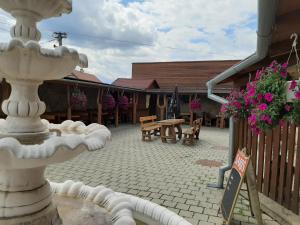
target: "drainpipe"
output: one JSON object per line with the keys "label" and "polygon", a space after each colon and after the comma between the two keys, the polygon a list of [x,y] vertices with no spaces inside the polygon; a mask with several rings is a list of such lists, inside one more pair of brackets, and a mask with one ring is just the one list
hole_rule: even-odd
{"label": "drainpipe", "polygon": [[[207,82],[208,92],[208,98],[212,100],[222,104],[227,103],[226,99],[217,95],[213,93],[213,89],[217,84],[230,77],[242,70],[260,61],[266,57],[268,53],[269,47],[271,43],[271,38],[272,30],[275,20],[276,11],[278,3],[278,0],[258,0],[258,20],[257,43],[256,52],[245,59],[239,63],[233,66],[220,74],[211,80]],[[224,178],[225,172],[231,169],[233,161],[234,145],[234,126],[233,119],[231,116],[229,127],[229,134],[230,136],[229,141],[229,145],[228,160],[227,165],[219,169],[219,173],[218,180],[216,184],[208,184],[209,187],[223,188]]]}

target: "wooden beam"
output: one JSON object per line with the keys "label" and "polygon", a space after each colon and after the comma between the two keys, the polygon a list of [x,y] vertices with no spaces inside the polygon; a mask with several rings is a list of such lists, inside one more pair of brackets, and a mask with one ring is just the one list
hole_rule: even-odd
{"label": "wooden beam", "polygon": [[118,104],[115,109],[115,126],[118,127],[119,125],[119,109]]}
{"label": "wooden beam", "polygon": [[291,34],[294,33],[294,32],[299,34],[300,32],[299,22],[300,18],[300,10],[293,10],[276,18],[276,25],[274,31],[272,35],[272,42],[278,42],[283,41],[289,39]]}
{"label": "wooden beam", "polygon": [[137,107],[139,98],[139,94],[137,93],[133,93],[133,111],[132,120],[133,124],[136,124],[137,116]]}
{"label": "wooden beam", "polygon": [[99,88],[98,90],[97,99],[97,123],[102,124],[102,101],[104,90]]}
{"label": "wooden beam", "polygon": [[157,95],[157,106],[160,110],[160,119],[163,120],[164,120],[165,117],[164,116],[166,110],[167,104],[167,96],[165,95],[163,95],[163,103],[161,106],[160,101],[161,95]]}
{"label": "wooden beam", "polygon": [[72,119],[72,115],[71,102],[71,98],[70,100],[71,96],[70,89],[70,85],[67,85],[67,119],[70,120]]}
{"label": "wooden beam", "polygon": [[193,111],[191,109],[192,95],[189,95],[189,104],[190,118],[190,125],[192,128],[193,124]]}

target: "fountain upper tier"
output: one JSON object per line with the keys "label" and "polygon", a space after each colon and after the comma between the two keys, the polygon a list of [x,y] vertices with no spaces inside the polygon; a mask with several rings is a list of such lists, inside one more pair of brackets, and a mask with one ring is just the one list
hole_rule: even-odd
{"label": "fountain upper tier", "polygon": [[72,10],[72,0],[0,0],[0,7],[11,14],[12,16],[16,18],[16,25],[11,28],[11,36],[14,38],[19,38],[25,42],[29,40],[34,40],[39,41],[41,37],[41,34],[36,27],[37,22],[43,19],[59,16],[64,13],[70,13]]}

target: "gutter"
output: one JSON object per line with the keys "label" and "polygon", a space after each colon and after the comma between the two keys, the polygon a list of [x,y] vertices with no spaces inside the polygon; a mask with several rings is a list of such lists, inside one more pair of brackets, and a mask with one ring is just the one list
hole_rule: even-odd
{"label": "gutter", "polygon": [[[239,72],[244,69],[260,61],[266,57],[268,53],[269,47],[271,43],[272,32],[275,21],[276,12],[278,3],[278,0],[258,0],[258,20],[257,43],[256,52],[245,59],[239,63],[226,70],[211,80],[207,82],[208,92],[208,98],[219,103],[223,104],[228,102],[226,99],[217,95],[213,91],[215,86],[219,83]],[[229,144],[228,161],[227,165],[219,169],[219,175],[217,184],[210,184],[207,186],[218,188],[223,188],[224,176],[226,171],[230,170],[233,162],[234,144],[234,124],[233,119],[231,116],[229,127]]]}

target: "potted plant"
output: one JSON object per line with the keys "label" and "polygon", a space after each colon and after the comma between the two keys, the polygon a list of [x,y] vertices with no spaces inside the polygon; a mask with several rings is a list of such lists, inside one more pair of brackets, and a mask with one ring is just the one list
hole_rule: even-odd
{"label": "potted plant", "polygon": [[193,101],[192,99],[190,106],[190,110],[193,112],[200,111],[202,107],[200,99],[194,99]]}
{"label": "potted plant", "polygon": [[129,100],[127,96],[122,96],[120,97],[119,97],[118,101],[118,105],[120,110],[127,111],[129,107]]}
{"label": "potted plant", "polygon": [[103,96],[103,110],[106,111],[112,111],[115,107],[116,103],[114,98],[111,94],[107,94]]}
{"label": "potted plant", "polygon": [[71,107],[75,110],[86,110],[87,106],[87,98],[84,92],[82,91],[77,87],[76,86],[73,90],[73,91],[70,98]]}

